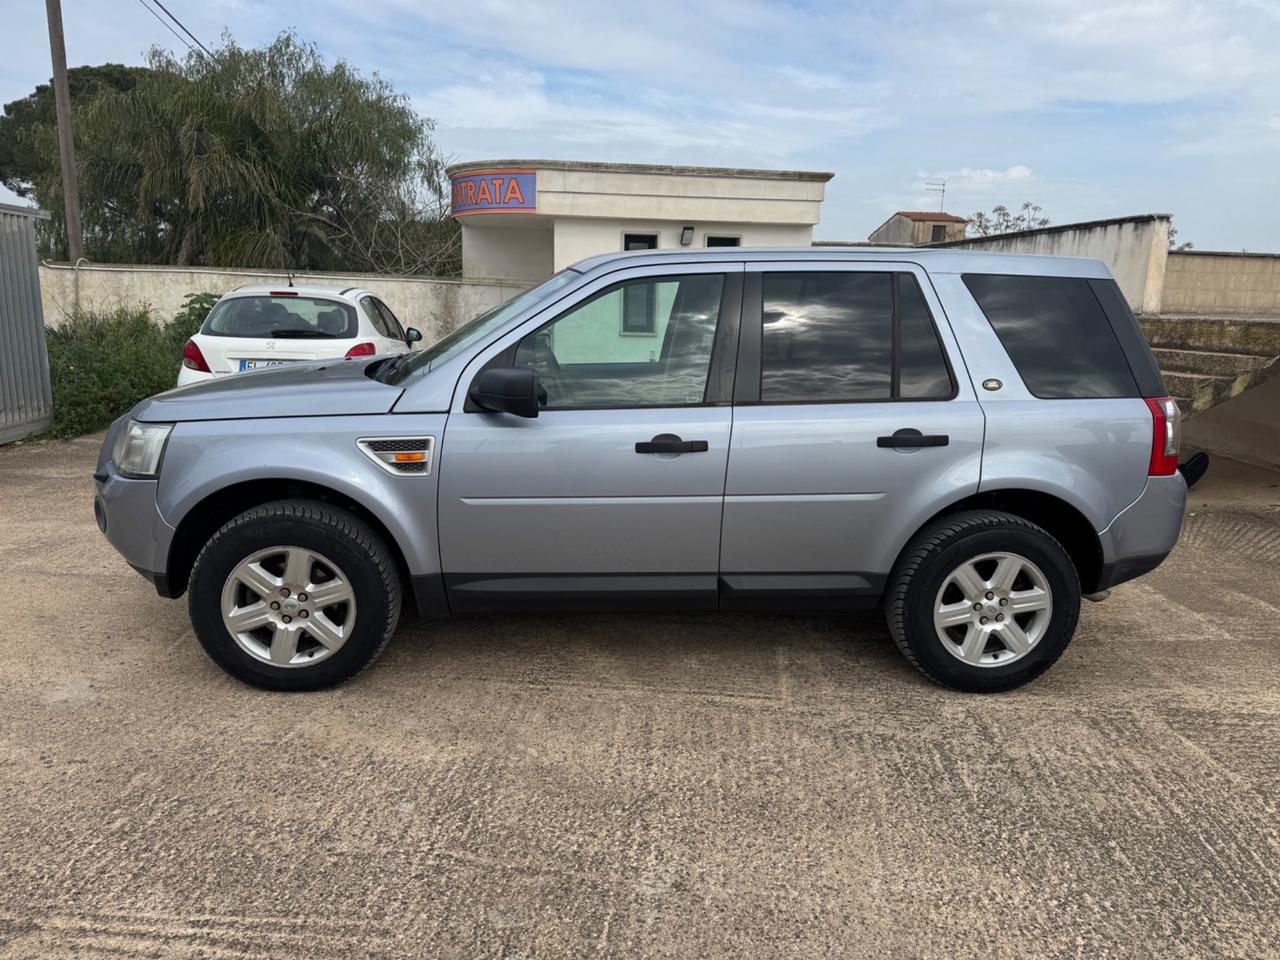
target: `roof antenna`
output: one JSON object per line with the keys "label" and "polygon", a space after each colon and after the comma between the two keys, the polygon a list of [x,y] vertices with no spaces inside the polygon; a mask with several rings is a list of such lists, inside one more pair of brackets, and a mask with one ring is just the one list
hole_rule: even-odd
{"label": "roof antenna", "polygon": [[294,285],[293,278],[294,278],[294,274],[292,270],[288,268],[287,272],[288,280],[288,287],[293,289]]}

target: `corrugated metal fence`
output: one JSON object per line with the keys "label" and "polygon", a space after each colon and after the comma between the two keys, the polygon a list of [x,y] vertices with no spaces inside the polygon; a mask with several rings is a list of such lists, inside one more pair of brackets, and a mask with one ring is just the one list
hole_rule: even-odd
{"label": "corrugated metal fence", "polygon": [[52,419],[52,397],[40,291],[34,218],[49,218],[46,212],[0,203],[0,443],[10,442],[48,429]]}

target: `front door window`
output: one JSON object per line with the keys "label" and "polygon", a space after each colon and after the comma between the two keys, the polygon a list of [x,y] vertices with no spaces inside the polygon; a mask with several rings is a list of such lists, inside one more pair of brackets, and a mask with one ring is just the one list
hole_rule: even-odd
{"label": "front door window", "polygon": [[[547,394],[547,409],[595,407],[615,408],[701,404],[704,399],[724,285],[723,274],[694,274],[676,277],[645,278],[621,283],[601,292],[520,340],[514,365],[534,368]],[[628,321],[640,304],[651,324],[643,333]]]}

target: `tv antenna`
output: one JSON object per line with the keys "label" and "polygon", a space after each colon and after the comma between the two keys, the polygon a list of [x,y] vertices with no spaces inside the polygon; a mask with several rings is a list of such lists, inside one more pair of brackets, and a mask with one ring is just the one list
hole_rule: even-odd
{"label": "tv antenna", "polygon": [[926,191],[931,192],[936,192],[940,193],[939,211],[945,210],[945,202],[946,180],[940,180],[938,181],[926,181],[924,185]]}

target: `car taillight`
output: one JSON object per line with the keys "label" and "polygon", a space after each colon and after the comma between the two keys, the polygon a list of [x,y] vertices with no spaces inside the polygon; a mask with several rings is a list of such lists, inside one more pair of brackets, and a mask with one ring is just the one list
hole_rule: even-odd
{"label": "car taillight", "polygon": [[1178,464],[1181,412],[1175,401],[1170,397],[1144,398],[1153,416],[1153,433],[1149,472],[1149,476],[1170,476],[1176,472]]}
{"label": "car taillight", "polygon": [[346,358],[353,358],[376,355],[376,350],[375,345],[371,343],[360,343],[350,349],[346,354]]}
{"label": "car taillight", "polygon": [[189,369],[201,372],[210,373],[211,371],[202,353],[194,340],[189,339],[184,345],[182,359],[182,365]]}

